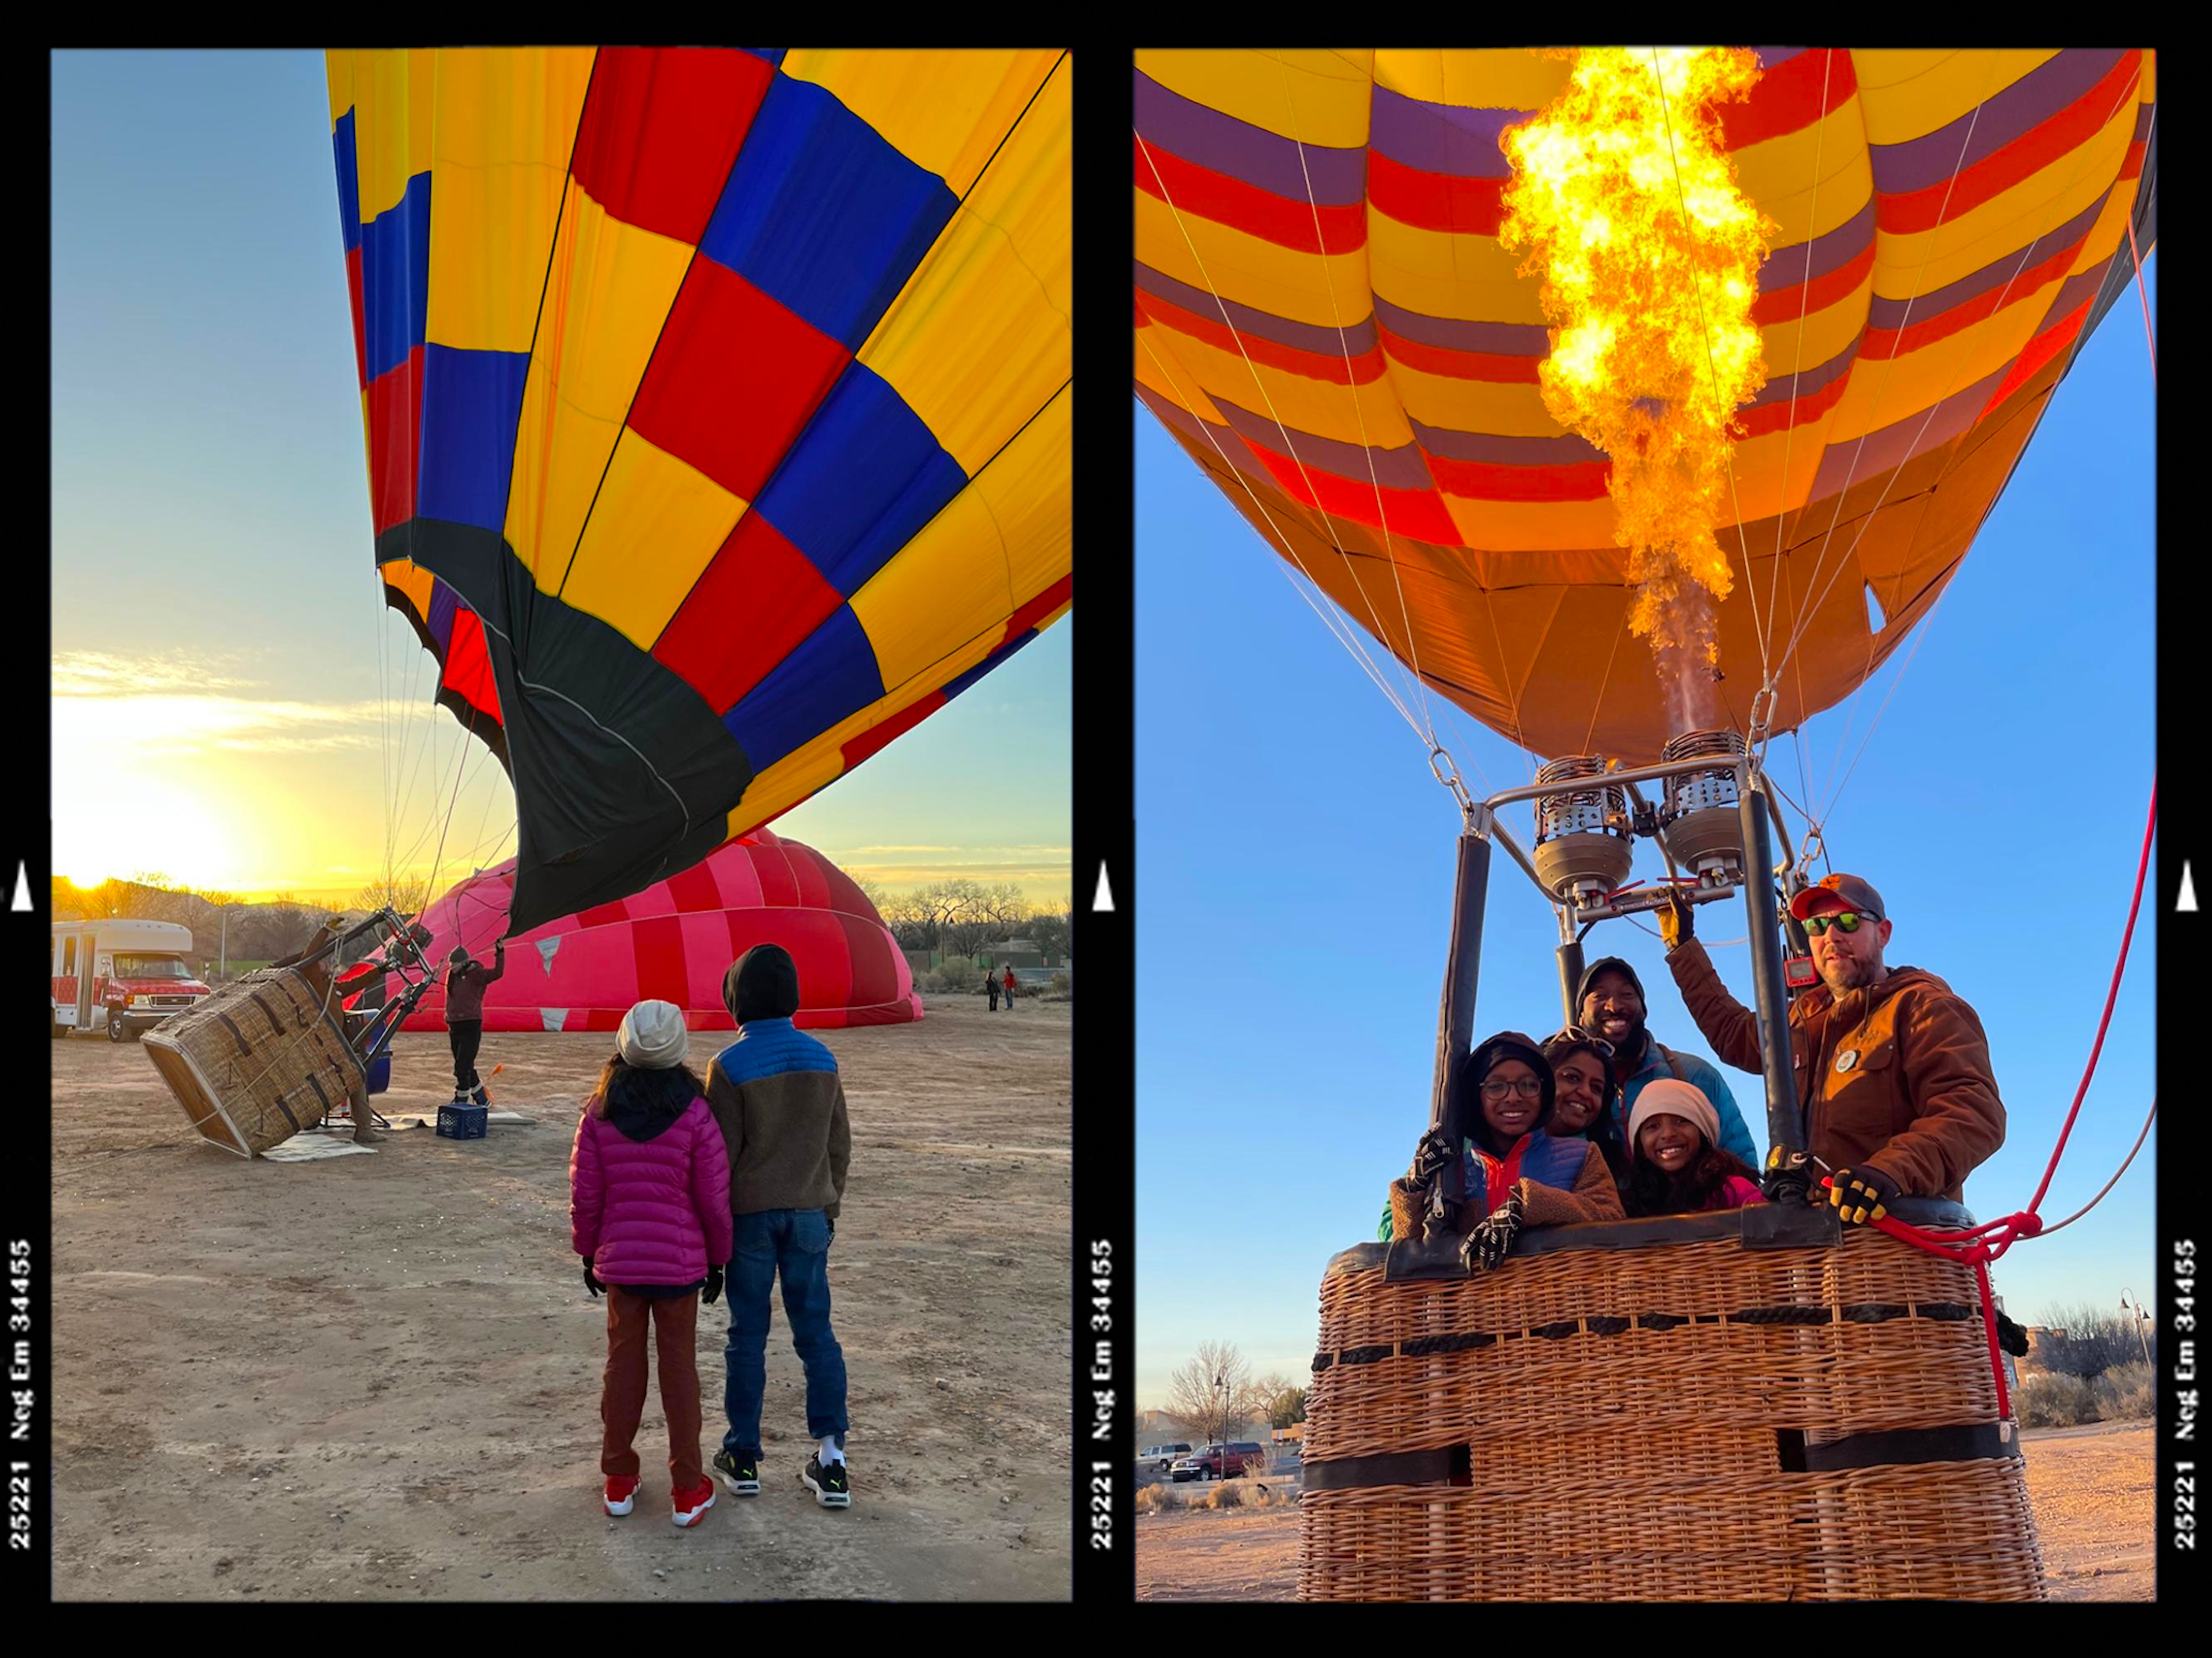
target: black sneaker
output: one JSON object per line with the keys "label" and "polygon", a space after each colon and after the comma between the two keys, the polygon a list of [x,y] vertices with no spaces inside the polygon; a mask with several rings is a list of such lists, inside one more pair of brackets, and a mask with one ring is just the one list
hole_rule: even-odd
{"label": "black sneaker", "polygon": [[485,1088],[479,1086],[471,1092],[469,1102],[480,1106],[489,1106],[490,1099],[488,1091]]}
{"label": "black sneaker", "polygon": [[756,1496],[761,1490],[757,1459],[751,1456],[738,1458],[726,1449],[717,1452],[712,1460],[712,1467],[720,1473],[728,1490],[734,1496]]}
{"label": "black sneaker", "polygon": [[810,1457],[800,1476],[803,1484],[814,1492],[818,1503],[826,1508],[847,1508],[851,1503],[847,1466],[842,1460],[823,1466],[818,1452]]}

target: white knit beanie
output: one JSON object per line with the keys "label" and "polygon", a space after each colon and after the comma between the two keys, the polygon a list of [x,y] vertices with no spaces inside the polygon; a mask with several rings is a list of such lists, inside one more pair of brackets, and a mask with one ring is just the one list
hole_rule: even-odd
{"label": "white knit beanie", "polygon": [[668,1001],[650,999],[639,1001],[626,1013],[618,1030],[618,1048],[625,1063],[640,1069],[667,1069],[683,1063],[688,1049],[688,1033],[681,1011]]}
{"label": "white knit beanie", "polygon": [[1660,1114],[1672,1114],[1684,1118],[1700,1127],[1709,1148],[1721,1145],[1720,1127],[1717,1110],[1702,1091],[1691,1084],[1668,1077],[1650,1081],[1640,1090],[1629,1115],[1628,1142],[1632,1157],[1640,1157],[1640,1128],[1647,1119]]}

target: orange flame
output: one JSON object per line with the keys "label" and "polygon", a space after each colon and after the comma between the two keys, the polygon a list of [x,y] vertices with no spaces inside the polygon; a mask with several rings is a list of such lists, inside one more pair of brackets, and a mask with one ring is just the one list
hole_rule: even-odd
{"label": "orange flame", "polygon": [[1540,369],[1540,395],[1553,417],[1612,458],[1609,489],[1636,592],[1630,627],[1660,658],[1680,651],[1680,677],[1718,661],[1713,607],[1729,592],[1732,574],[1713,531],[1726,510],[1733,415],[1766,383],[1759,331],[1751,318],[1759,268],[1778,228],[1739,189],[1713,105],[1747,95],[1759,72],[1748,48],[1602,49],[1559,52],[1575,61],[1569,84],[1545,111],[1504,135],[1515,175],[1504,194],[1503,246],[1526,254],[1521,274],[1540,276],[1552,350]]}

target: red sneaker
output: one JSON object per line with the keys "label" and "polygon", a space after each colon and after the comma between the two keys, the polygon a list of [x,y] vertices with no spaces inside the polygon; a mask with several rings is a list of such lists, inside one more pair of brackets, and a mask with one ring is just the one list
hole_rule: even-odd
{"label": "red sneaker", "polygon": [[607,1515],[618,1516],[629,1515],[634,1508],[634,1497],[641,1481],[637,1476],[625,1477],[610,1477],[605,1479],[604,1490],[604,1505]]}
{"label": "red sneaker", "polygon": [[710,1479],[691,1491],[673,1492],[672,1520],[678,1528],[695,1526],[715,1501],[714,1482]]}

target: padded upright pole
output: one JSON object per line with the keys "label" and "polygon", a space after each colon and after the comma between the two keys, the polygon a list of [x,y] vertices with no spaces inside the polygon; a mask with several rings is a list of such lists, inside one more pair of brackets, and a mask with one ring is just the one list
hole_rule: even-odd
{"label": "padded upright pole", "polygon": [[1478,806],[1458,841],[1456,875],[1449,952],[1441,998],[1430,1126],[1435,1128],[1449,1120],[1459,1062],[1471,1045],[1491,847],[1488,813]]}
{"label": "padded upright pole", "polygon": [[1759,775],[1739,802],[1747,864],[1745,887],[1756,1011],[1760,1039],[1771,1145],[1801,1152],[1805,1147],[1803,1127],[1794,1087],[1794,1068],[1787,1022],[1790,1003],[1784,981],[1781,954],[1781,932],[1772,909],[1775,883],[1764,778]]}

